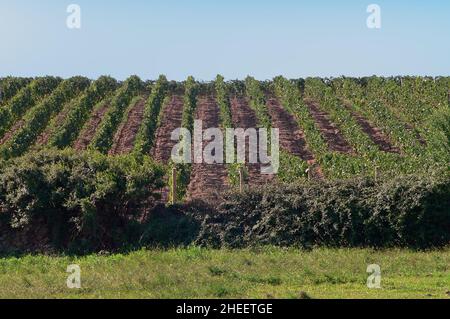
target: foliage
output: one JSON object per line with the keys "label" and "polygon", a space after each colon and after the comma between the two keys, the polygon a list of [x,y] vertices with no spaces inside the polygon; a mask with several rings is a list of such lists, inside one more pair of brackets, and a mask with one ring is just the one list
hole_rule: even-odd
{"label": "foliage", "polygon": [[105,117],[97,130],[93,140],[90,145],[91,148],[106,154],[111,147],[113,142],[114,134],[122,120],[125,112],[133,98],[140,94],[143,89],[143,82],[136,76],[130,76],[119,90],[118,89],[105,116]]}
{"label": "foliage", "polygon": [[159,79],[153,85],[151,94],[146,103],[142,123],[136,137],[134,145],[134,150],[143,154],[148,154],[154,142],[154,136],[159,123],[160,114],[163,109],[164,101],[167,91],[168,82],[164,75],[160,75]]}
{"label": "foliage", "polygon": [[94,81],[85,93],[68,105],[68,112],[62,124],[58,126],[58,123],[51,123],[50,127],[54,130],[49,141],[49,146],[54,146],[61,149],[71,144],[76,138],[82,126],[88,118],[89,114],[93,107],[95,105],[106,98],[108,98],[117,87],[117,81],[109,76],[101,76],[95,81]]}
{"label": "foliage", "polygon": [[26,86],[21,89],[9,102],[9,103],[0,108],[0,136],[3,136],[7,130],[11,128],[15,121],[22,117],[27,111],[44,97],[52,92],[57,86],[61,82],[61,78],[49,77],[41,77],[33,80]]}
{"label": "foliage", "polygon": [[46,225],[53,245],[68,247],[75,244],[78,249],[98,249],[123,245],[127,237],[124,232],[155,198],[155,190],[162,186],[163,170],[145,156],[136,157],[131,155],[110,157],[94,152],[78,153],[72,150],[62,151],[43,151],[35,153],[30,152],[23,157],[14,159],[0,167],[0,202],[3,222],[7,217],[7,223],[11,229],[21,229],[36,222]]}
{"label": "foliage", "polygon": [[27,78],[17,77],[7,76],[9,77],[1,78],[0,81],[0,105],[4,105],[6,103],[12,98],[24,87],[29,84],[32,80],[31,78]]}
{"label": "foliage", "polygon": [[29,147],[36,139],[42,131],[43,131],[53,115],[60,111],[64,104],[68,102],[82,92],[89,86],[90,82],[87,78],[81,77],[73,77],[64,81],[54,90],[52,94],[43,100],[28,112],[26,114],[23,119],[25,124],[0,148],[0,153],[3,158],[7,159],[21,155],[25,153]]}
{"label": "foliage", "polygon": [[364,178],[303,184],[276,185],[261,189],[253,189],[240,194],[234,193],[230,194],[219,207],[216,214],[209,214],[203,222],[197,243],[217,247],[241,247],[265,245],[312,247],[317,246],[371,246],[378,247],[401,246],[424,247],[448,245],[450,240],[450,177],[447,173],[444,178],[437,173],[436,176],[405,176],[375,180],[368,178]]}

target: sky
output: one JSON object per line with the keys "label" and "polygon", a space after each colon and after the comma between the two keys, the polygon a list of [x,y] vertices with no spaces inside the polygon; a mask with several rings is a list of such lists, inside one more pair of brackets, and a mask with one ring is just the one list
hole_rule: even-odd
{"label": "sky", "polygon": [[[220,73],[227,79],[241,79],[249,75],[261,80],[270,79],[278,75],[293,78],[312,76],[423,75],[450,75],[450,1],[386,0],[297,1],[237,0],[216,1],[210,0],[121,0],[0,0],[0,76],[29,76],[56,75],[64,77],[81,75],[93,78],[106,74],[122,80],[135,73],[143,79],[155,79],[161,73],[173,80],[183,80],[191,74],[198,80],[209,81]],[[67,28],[67,7],[71,4],[78,4],[81,10],[81,28]],[[368,28],[366,21],[370,14],[366,11],[369,4],[378,4],[380,9],[381,29]]]}

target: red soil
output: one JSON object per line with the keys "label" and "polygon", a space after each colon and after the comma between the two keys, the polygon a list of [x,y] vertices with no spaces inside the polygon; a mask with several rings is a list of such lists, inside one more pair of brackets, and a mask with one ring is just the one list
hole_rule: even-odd
{"label": "red soil", "polygon": [[305,98],[305,102],[320,131],[322,135],[325,139],[328,145],[329,150],[343,153],[352,154],[353,152],[352,148],[348,142],[345,139],[337,127],[334,123],[330,121],[328,114],[320,109],[316,102],[306,99]]}
{"label": "red soil", "polygon": [[35,144],[38,145],[46,145],[48,142],[54,129],[58,127],[63,124],[64,120],[69,112],[69,108],[65,108],[65,109],[58,113],[55,123],[57,125],[53,126],[47,125],[46,129],[39,135],[37,139]]}
{"label": "red soil", "polygon": [[344,105],[350,112],[362,129],[379,148],[381,150],[385,152],[396,153],[400,153],[400,150],[396,147],[390,142],[388,137],[378,128],[374,126],[366,119],[360,114],[352,109],[348,103],[349,102],[344,102]]}
{"label": "red soil", "polygon": [[[235,128],[241,128],[245,129],[250,128],[256,128],[258,127],[256,115],[254,111],[249,105],[247,99],[240,97],[233,97],[231,100],[231,106],[232,118],[233,124]],[[252,186],[264,185],[270,182],[274,177],[274,175],[265,174],[261,174],[261,164],[257,163],[246,163],[247,173],[248,171],[248,184]],[[246,162],[248,161],[248,139],[246,139]]]}
{"label": "red soil", "polygon": [[19,120],[11,127],[9,131],[8,130],[0,140],[0,145],[2,145],[8,141],[14,134],[22,128],[25,122],[23,119]]}
{"label": "red soil", "polygon": [[279,139],[281,148],[294,155],[299,157],[308,163],[313,169],[313,177],[318,178],[323,178],[323,174],[319,165],[317,165],[313,154],[308,149],[303,131],[298,127],[297,122],[293,115],[292,115],[282,107],[277,99],[273,98],[268,98],[267,105],[272,122],[272,128],[279,128]]}
{"label": "red soil", "polygon": [[109,151],[109,155],[125,154],[130,152],[133,148],[135,139],[138,131],[142,122],[144,111],[145,106],[146,98],[142,98],[135,104],[129,112],[128,116],[126,121],[120,125],[114,137],[113,145]]}
{"label": "red soil", "polygon": [[94,112],[88,122],[86,126],[82,131],[75,142],[73,148],[77,150],[85,150],[93,138],[95,134],[96,130],[98,126],[102,120],[109,106],[110,105],[106,104],[100,107],[96,110]]}
{"label": "red soil", "polygon": [[[211,202],[216,201],[219,197],[221,192],[228,188],[228,174],[225,164],[210,164],[205,163],[197,164],[193,163],[191,172],[190,181],[187,191],[187,199],[200,199]],[[203,96],[198,99],[196,118],[203,120],[203,130],[213,127],[219,127],[219,108],[214,98],[210,96]],[[203,142],[203,148],[209,142],[205,139]]]}
{"label": "red soil", "polygon": [[[155,142],[150,153],[151,153],[152,158],[161,163],[168,163],[171,157],[171,151],[176,142],[171,140],[171,132],[177,128],[181,127],[183,107],[183,97],[180,95],[173,95],[169,103],[164,108],[160,125],[157,129],[155,135]],[[168,202],[170,190],[167,186],[160,190],[161,200],[162,204]]]}
{"label": "red soil", "polygon": [[155,141],[154,145],[151,151],[151,156],[157,161],[163,163],[167,163],[171,157],[171,153],[172,149],[176,142],[171,140],[171,132],[177,128],[181,127],[183,107],[183,97],[179,95],[174,95],[169,103],[164,108],[160,126],[156,129]]}

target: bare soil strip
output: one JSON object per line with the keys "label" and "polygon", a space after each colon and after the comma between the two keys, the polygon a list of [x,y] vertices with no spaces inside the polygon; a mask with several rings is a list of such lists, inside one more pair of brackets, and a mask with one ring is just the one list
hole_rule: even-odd
{"label": "bare soil strip", "polygon": [[74,143],[73,148],[77,150],[85,150],[92,140],[95,135],[97,128],[101,122],[109,106],[110,105],[106,103],[94,111],[92,115],[87,124],[81,132],[77,139]]}
{"label": "bare soil strip", "polygon": [[422,146],[426,146],[427,145],[426,141],[417,130],[411,124],[407,123],[405,123],[405,128],[410,132],[415,135],[415,137]]}
{"label": "bare soil strip", "polygon": [[267,105],[272,122],[272,127],[279,129],[280,146],[289,153],[299,157],[308,163],[313,169],[313,178],[323,178],[323,174],[319,165],[317,165],[313,153],[308,149],[303,131],[298,126],[296,118],[283,108],[277,99],[268,97],[267,101]]}
{"label": "bare soil strip", "polygon": [[[235,128],[241,128],[245,129],[250,128],[256,128],[258,127],[256,115],[254,111],[250,106],[246,98],[242,97],[236,97],[236,96],[231,99],[231,106],[232,118],[233,124]],[[246,139],[246,166],[248,174],[248,184],[252,186],[256,186],[263,185],[268,183],[274,179],[274,175],[265,174],[261,174],[261,165],[258,163],[248,163],[248,139]]]}
{"label": "bare soil strip", "polygon": [[[183,95],[173,95],[169,103],[164,108],[160,125],[157,129],[155,135],[155,142],[150,153],[153,159],[154,159],[158,162],[166,164],[169,162],[171,155],[171,151],[176,142],[171,140],[171,132],[177,128],[181,127],[183,108]],[[170,192],[169,187],[165,186],[160,192],[161,198],[160,202],[164,203],[168,202]]]}
{"label": "bare soil strip", "polygon": [[181,127],[183,107],[183,97],[180,95],[173,95],[170,101],[164,108],[163,112],[160,126],[156,129],[155,141],[154,145],[150,153],[153,158],[157,161],[165,164],[169,162],[171,155],[171,151],[176,142],[171,140],[171,132],[177,128]]}
{"label": "bare soil strip", "polygon": [[[190,181],[187,191],[187,198],[191,200],[196,199],[201,199],[209,202],[213,202],[217,200],[222,192],[228,188],[228,172],[225,164],[217,164],[219,163],[209,164],[205,163],[197,164],[193,163],[192,166]],[[198,102],[196,114],[196,118],[203,120],[203,131],[212,127],[219,127],[219,108],[213,96],[203,96],[198,98]],[[203,148],[209,142],[205,140],[203,142]]]}
{"label": "bare soil strip", "polygon": [[39,135],[36,141],[35,145],[46,145],[51,136],[55,129],[62,125],[70,109],[66,107],[66,108],[59,112],[56,118],[55,125],[54,127],[50,125],[52,121],[49,121],[49,125],[47,125],[46,129]]}
{"label": "bare soil strip", "polygon": [[8,130],[0,140],[0,145],[2,145],[8,141],[14,134],[22,128],[25,123],[26,122],[22,119],[21,119],[17,121],[16,121],[14,125]]}
{"label": "bare soil strip", "polygon": [[133,148],[135,139],[138,132],[143,119],[144,110],[145,106],[146,98],[141,98],[132,108],[128,114],[127,120],[120,125],[114,137],[113,145],[107,154],[111,155],[124,154],[131,152]]}
{"label": "bare soil strip", "polygon": [[321,133],[327,143],[329,150],[343,153],[352,154],[353,150],[349,143],[345,139],[337,127],[334,123],[330,121],[328,114],[320,109],[316,102],[306,99],[305,98],[305,102]]}
{"label": "bare soil strip", "polygon": [[344,105],[350,112],[362,129],[379,148],[381,150],[385,152],[396,153],[400,153],[400,149],[392,144],[387,136],[378,128],[374,126],[366,119],[360,114],[352,109],[348,103],[349,102],[343,102]]}

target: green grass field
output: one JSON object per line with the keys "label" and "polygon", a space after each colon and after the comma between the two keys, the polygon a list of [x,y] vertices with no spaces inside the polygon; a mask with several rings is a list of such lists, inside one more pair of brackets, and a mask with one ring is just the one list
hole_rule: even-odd
{"label": "green grass field", "polygon": [[[0,259],[0,298],[303,298],[307,297],[316,298],[450,298],[450,248],[438,251],[420,252],[396,249],[379,251],[367,249],[319,249],[307,251],[269,247],[249,250],[214,250],[193,247],[184,249],[158,250],[142,250],[127,254],[93,255],[81,257],[25,256],[20,258],[10,257]],[[81,289],[69,289],[66,284],[67,276],[66,268],[70,264],[78,264],[81,269]],[[368,288],[366,283],[369,275],[366,271],[368,264],[378,264],[381,268],[381,289]]]}

